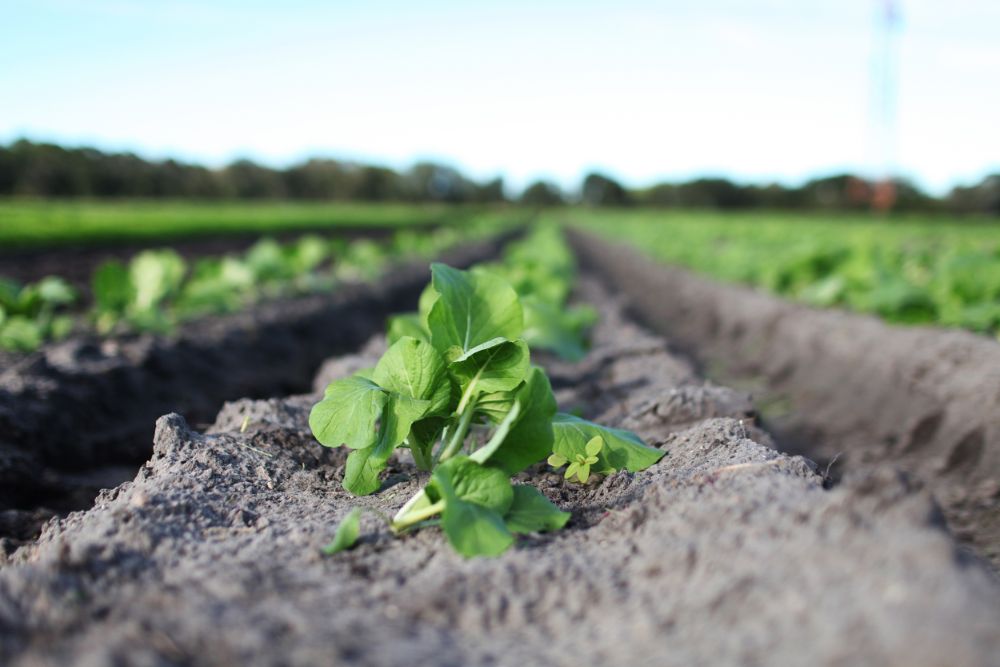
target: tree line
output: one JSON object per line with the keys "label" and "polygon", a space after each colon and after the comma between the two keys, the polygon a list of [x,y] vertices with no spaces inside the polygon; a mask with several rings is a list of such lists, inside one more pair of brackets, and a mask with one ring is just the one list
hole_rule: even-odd
{"label": "tree line", "polygon": [[629,188],[606,174],[589,173],[576,192],[565,192],[551,182],[537,181],[512,198],[499,177],[479,183],[447,165],[421,161],[403,172],[380,166],[330,159],[312,159],[278,170],[243,159],[216,170],[175,160],[148,160],[130,153],[110,153],[91,148],[67,148],[52,144],[20,140],[0,148],[0,196],[131,198],[263,199],[479,203],[515,201],[540,207],[580,202],[595,206],[639,206],[744,209],[748,208],[862,210],[874,207],[910,211],[1000,214],[1000,174],[990,175],[974,185],[954,187],[945,197],[933,197],[905,179],[876,185],[849,173],[814,179],[799,186],[740,184],[724,178],[702,178],[684,182],[655,184],[645,188]]}

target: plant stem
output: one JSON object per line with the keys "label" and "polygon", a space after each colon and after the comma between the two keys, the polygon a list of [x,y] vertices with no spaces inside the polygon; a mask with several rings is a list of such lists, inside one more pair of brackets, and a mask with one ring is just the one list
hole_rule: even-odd
{"label": "plant stem", "polygon": [[476,404],[475,401],[469,401],[464,407],[460,417],[460,420],[447,444],[440,454],[439,458],[439,462],[444,461],[461,451],[461,448],[469,429]]}
{"label": "plant stem", "polygon": [[411,512],[402,517],[397,517],[392,521],[391,526],[393,531],[398,532],[440,513],[445,509],[445,501],[441,500],[429,506]]}
{"label": "plant stem", "polygon": [[416,465],[419,470],[426,471],[430,471],[432,468],[432,462],[428,450],[423,443],[415,440],[411,443],[410,449]]}

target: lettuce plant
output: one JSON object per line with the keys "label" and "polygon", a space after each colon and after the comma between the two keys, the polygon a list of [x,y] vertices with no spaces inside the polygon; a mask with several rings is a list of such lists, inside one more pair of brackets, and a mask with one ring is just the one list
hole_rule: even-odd
{"label": "lettuce plant", "polygon": [[[380,474],[397,448],[408,448],[418,469],[431,471],[429,483],[390,520],[396,533],[438,521],[453,547],[464,556],[497,555],[513,544],[513,533],[559,529],[569,518],[531,486],[511,484],[511,476],[556,453],[571,462],[583,453],[587,474],[577,465],[577,478],[585,482],[591,471],[604,474],[623,469],[638,471],[658,461],[663,452],[644,444],[636,435],[559,413],[545,371],[531,364],[529,347],[524,338],[524,311],[518,294],[501,276],[481,267],[464,272],[441,264],[431,265],[432,281],[420,300],[420,313],[392,323],[394,341],[372,370],[332,382],[310,413],[309,423],[317,440],[325,446],[350,448],[343,481],[344,488],[357,495],[368,495],[380,489]],[[340,540],[339,548],[349,547],[354,540]],[[602,444],[597,450],[591,443],[597,438]]]}

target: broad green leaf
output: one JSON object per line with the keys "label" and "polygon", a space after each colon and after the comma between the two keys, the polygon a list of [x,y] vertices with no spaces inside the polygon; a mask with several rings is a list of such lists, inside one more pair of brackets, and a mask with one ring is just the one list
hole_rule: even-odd
{"label": "broad green leaf", "polygon": [[91,280],[91,287],[96,307],[99,311],[120,313],[124,311],[132,296],[132,287],[129,277],[129,273],[124,264],[115,260],[111,260],[101,264],[94,273]]}
{"label": "broad green leaf", "polygon": [[513,544],[513,536],[504,524],[503,518],[513,503],[513,490],[506,474],[496,468],[486,468],[465,457],[458,456],[443,463],[436,468],[425,492],[432,501],[444,500],[445,504],[440,524],[454,549],[466,557],[499,555]]}
{"label": "broad green leaf", "polygon": [[132,307],[139,313],[155,310],[159,304],[178,290],[183,280],[186,269],[184,261],[177,253],[171,250],[143,251],[131,260],[129,268],[130,280],[134,289]]}
{"label": "broad green leaf", "polygon": [[343,483],[344,488],[356,495],[366,495],[376,492],[380,486],[379,477],[396,447],[400,445],[410,431],[412,424],[426,412],[430,402],[411,398],[394,393],[389,393],[381,417],[378,432],[370,434],[374,441],[372,445],[354,451],[348,456]]}
{"label": "broad green leaf", "polygon": [[659,461],[664,455],[663,451],[646,445],[639,437],[629,431],[604,427],[566,413],[557,413],[552,422],[554,437],[553,452],[572,462],[577,461],[577,455],[587,457],[586,446],[595,437],[600,436],[604,443],[598,455],[598,462],[592,467],[597,473],[605,474],[624,469],[635,472],[645,469]]}
{"label": "broad green leaf", "polygon": [[452,363],[449,367],[464,392],[469,386],[475,386],[475,393],[487,393],[509,391],[515,388],[526,378],[530,365],[530,354],[527,345],[522,341],[502,341],[473,353],[463,360]]}
{"label": "broad green leaf", "polygon": [[473,458],[500,467],[510,475],[546,458],[552,451],[554,439],[552,423],[557,407],[548,378],[542,369],[534,366],[523,384],[514,392],[513,404],[519,407],[512,423],[501,422],[498,432],[505,427],[509,429],[499,443],[489,442],[495,445],[494,451],[480,450],[474,453]]}
{"label": "broad green leaf", "polygon": [[426,330],[427,324],[431,309],[438,298],[438,292],[434,289],[433,282],[430,282],[421,293],[418,303],[418,312],[422,325]]}
{"label": "broad green leaf", "polygon": [[0,348],[16,351],[29,352],[39,348],[43,341],[43,331],[39,324],[24,316],[17,315],[8,317],[0,329]]}
{"label": "broad green leaf", "polygon": [[374,382],[385,389],[395,392],[401,395],[430,402],[426,413],[418,416],[444,415],[452,409],[453,387],[446,366],[439,353],[430,343],[411,337],[403,337],[394,343],[381,358],[375,368],[373,375]]}
{"label": "broad green leaf", "polygon": [[458,553],[467,558],[482,556],[490,557],[500,555],[513,544],[514,538],[500,514],[495,511],[474,503],[453,498],[448,501],[442,516],[441,525],[451,545]]}
{"label": "broad green leaf", "polygon": [[76,298],[76,292],[66,281],[61,278],[53,276],[47,276],[36,284],[37,293],[43,302],[50,305],[63,305],[72,303]]}
{"label": "broad green leaf", "polygon": [[456,456],[440,464],[434,471],[427,491],[433,500],[443,499],[447,502],[450,496],[486,507],[498,512],[502,515],[508,510],[513,500],[513,493],[508,475],[496,468],[485,467],[465,456]]}
{"label": "broad green leaf", "polygon": [[[498,338],[513,340],[520,337],[523,329],[523,314],[516,292],[503,279],[484,271],[461,271],[436,262],[431,266],[434,290],[438,295],[428,314],[428,327],[431,333],[431,341],[438,350],[454,359],[483,344]],[[457,348],[460,352],[456,355],[452,348]]]}
{"label": "broad green leaf", "polygon": [[332,382],[326,389],[323,400],[313,406],[309,418],[310,427],[317,440],[325,446],[337,447],[343,444],[355,449],[370,447],[376,441],[376,422],[380,418],[388,400],[387,392],[370,380],[355,376]]}
{"label": "broad green leaf", "polygon": [[408,313],[394,316],[389,319],[387,334],[387,339],[390,345],[407,336],[425,341],[430,342],[430,336],[419,315],[415,313]]}
{"label": "broad green leaf", "polygon": [[325,555],[331,555],[352,548],[355,544],[358,538],[360,531],[360,526],[361,508],[356,507],[350,510],[338,526],[333,539],[322,551]]}
{"label": "broad green leaf", "polygon": [[511,410],[514,403],[516,392],[520,389],[520,385],[512,391],[492,392],[480,395],[476,405],[477,412],[486,416],[489,420],[495,424],[503,422]]}
{"label": "broad green leaf", "polygon": [[570,517],[570,513],[562,511],[535,488],[529,485],[517,485],[513,487],[514,498],[511,506],[504,518],[505,523],[510,532],[521,533],[551,531],[561,529],[566,523]]}

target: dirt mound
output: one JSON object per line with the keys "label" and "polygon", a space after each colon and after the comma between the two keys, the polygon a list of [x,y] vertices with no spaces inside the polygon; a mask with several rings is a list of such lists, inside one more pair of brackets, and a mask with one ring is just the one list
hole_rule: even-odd
{"label": "dirt mound", "polygon": [[825,463],[837,459],[837,469],[856,469],[879,464],[898,466],[926,483],[940,502],[954,535],[1000,567],[1000,344],[966,332],[925,327],[894,327],[867,315],[808,308],[747,288],[716,283],[676,268],[653,263],[634,250],[577,232],[572,237],[583,264],[628,298],[637,317],[667,337],[671,345],[699,363],[710,378],[751,389],[763,407],[767,429],[775,435],[782,450],[802,453]]}
{"label": "dirt mound", "polygon": [[[422,262],[398,268],[373,285],[343,285],[333,293],[266,303],[238,314],[201,319],[184,325],[175,337],[138,336],[107,340],[75,339],[47,347],[0,372],[0,510],[24,510],[21,523],[14,517],[0,524],[1,537],[31,532],[37,507],[66,511],[90,506],[96,491],[133,477],[135,469],[149,457],[153,422],[161,415],[175,410],[195,424],[209,422],[225,400],[246,396],[257,397],[308,391],[315,369],[329,354],[350,352],[383,327],[388,314],[413,308],[428,277],[427,264]],[[462,267],[495,255],[505,239],[475,243],[445,254],[444,260]]]}
{"label": "dirt mound", "polygon": [[518,547],[495,559],[462,560],[433,529],[394,539],[366,514],[363,540],[356,550],[325,559],[318,552],[339,519],[356,503],[393,511],[424,481],[405,459],[392,462],[382,492],[357,500],[339,489],[345,452],[321,448],[310,437],[306,419],[315,395],[227,404],[206,434],[196,433],[176,414],[158,420],[152,458],[133,481],[101,495],[93,509],[49,524],[37,544],[20,550],[0,572],[0,661],[13,666],[54,662],[142,664],[576,665],[837,664],[988,665],[1000,654],[1000,587],[982,567],[959,557],[925,493],[894,471],[876,471],[827,491],[808,460],[781,454],[759,442],[746,395],[703,383],[657,339],[619,318],[606,301],[595,351],[580,365],[549,364],[561,403],[613,424],[631,424],[668,453],[659,464],[639,474],[620,473],[582,488],[538,467],[528,473],[554,502],[574,513],[566,531],[523,539]]}

